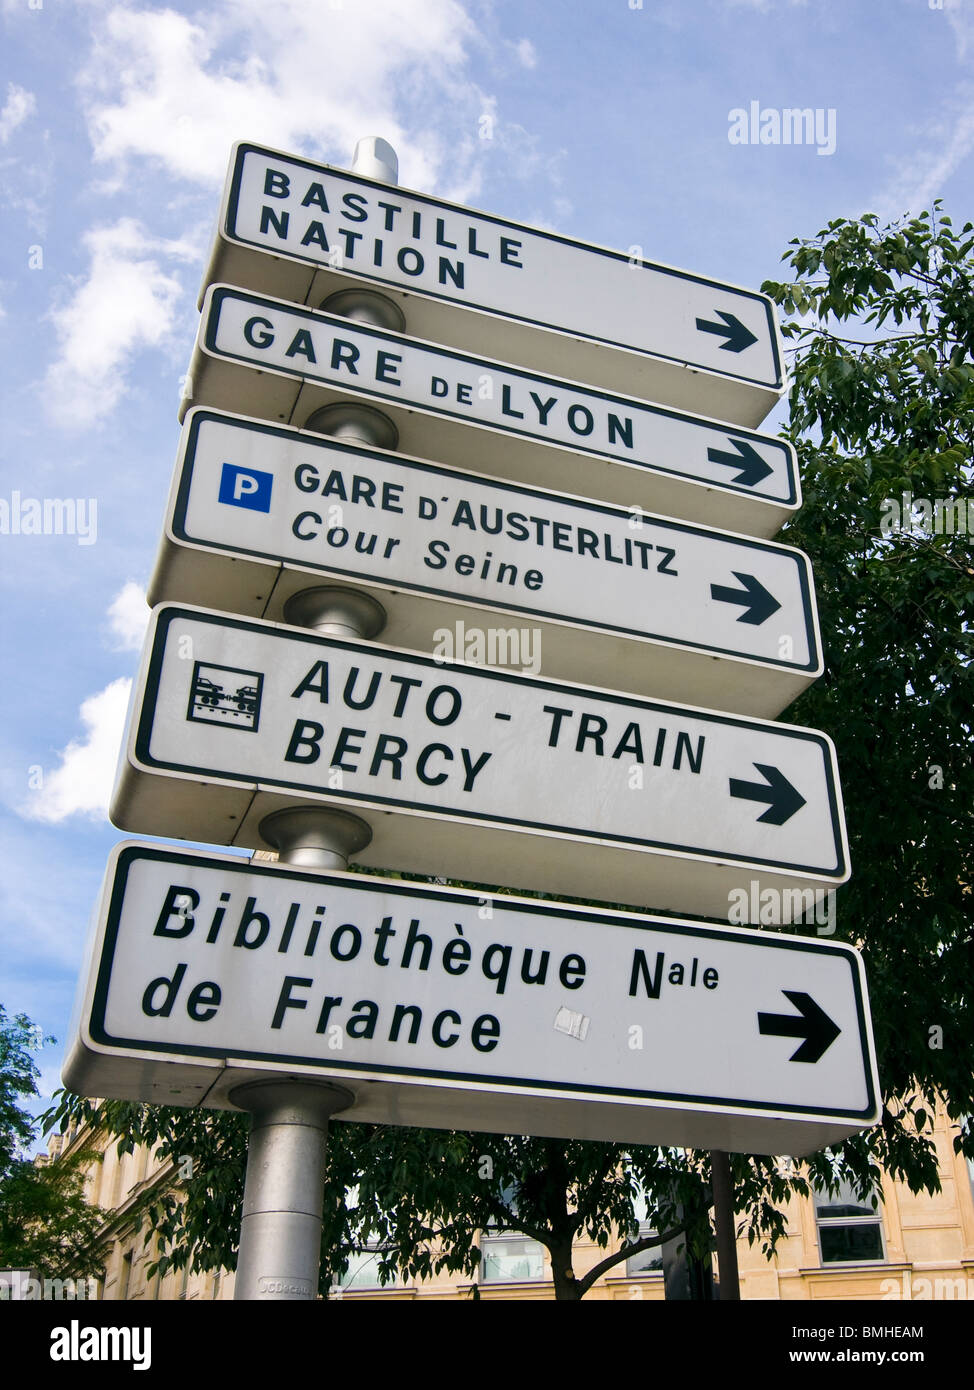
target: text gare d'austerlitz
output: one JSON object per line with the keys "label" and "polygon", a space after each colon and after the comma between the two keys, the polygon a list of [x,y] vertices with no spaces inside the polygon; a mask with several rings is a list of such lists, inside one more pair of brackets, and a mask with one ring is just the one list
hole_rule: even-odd
{"label": "text gare d'austerlitz", "polygon": [[[546,548],[626,567],[633,567],[677,577],[680,571],[672,566],[677,549],[631,536],[621,536],[531,513],[480,504],[478,507],[462,497],[440,516],[442,500],[419,494],[414,500],[418,519],[516,542],[529,542],[542,551]],[[376,483],[353,473],[348,479],[341,469],[332,469],[324,476],[313,464],[301,463],[293,472],[293,483],[301,493],[318,495],[335,503],[348,502],[403,515],[406,509],[401,505],[406,485],[386,482],[377,499]],[[519,576],[518,566],[496,560],[490,551],[477,557],[466,553],[452,554],[451,542],[439,538],[428,540],[422,563],[434,572],[451,566],[461,575],[515,585]],[[350,540],[347,528],[331,526],[319,511],[301,510],[290,525],[293,536],[302,541],[314,541],[322,535],[330,546],[339,550]],[[544,572],[531,567],[523,572],[524,587],[535,592],[543,588]],[[354,545],[359,553],[375,554],[378,535],[360,533]],[[385,538],[383,549],[375,556],[388,561],[401,539]],[[628,518],[634,527],[643,525],[643,513],[637,507]]]}

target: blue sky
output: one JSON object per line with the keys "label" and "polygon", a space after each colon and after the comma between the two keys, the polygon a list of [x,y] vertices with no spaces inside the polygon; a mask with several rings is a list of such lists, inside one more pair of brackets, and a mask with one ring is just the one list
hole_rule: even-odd
{"label": "blue sky", "polygon": [[[97,0],[0,0],[3,40],[0,73],[0,339],[3,403],[0,498],[83,499],[88,535],[0,535],[3,709],[0,725],[0,1000],[10,1012],[25,1012],[60,1041],[43,1055],[46,1088],[56,1082],[86,929],[115,831],[104,814],[145,613],[142,591],[153,561],[179,433],[175,408],[196,330],[196,300],[231,142],[242,138],[346,166],[359,135],[382,134],[398,149],[402,184],[743,285],[777,276],[785,245],[843,215],[915,213],[940,196],[957,224],[972,216],[974,128],[974,0],[590,0],[580,6],[536,0],[214,0],[202,7]],[[755,102],[762,108],[811,107],[833,122],[834,147],[732,143],[730,114]]]}

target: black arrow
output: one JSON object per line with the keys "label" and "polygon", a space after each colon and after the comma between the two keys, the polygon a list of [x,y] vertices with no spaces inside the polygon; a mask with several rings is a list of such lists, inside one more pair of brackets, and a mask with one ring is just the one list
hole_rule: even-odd
{"label": "black arrow", "polygon": [[731,439],[731,443],[737,453],[713,448],[708,449],[708,461],[721,464],[741,470],[732,481],[747,486],[753,486],[768,477],[773,471],[759,452],[746,441]]}
{"label": "black arrow", "polygon": [[783,990],[783,994],[800,1012],[800,1016],[764,1013],[758,1013],[759,1032],[763,1035],[802,1038],[802,1043],[788,1060],[795,1062],[814,1063],[820,1059],[839,1035],[841,1030],[816,1002],[805,992]]}
{"label": "black arrow", "polygon": [[725,337],[726,341],[720,344],[720,349],[739,353],[756,343],[758,339],[735,315],[716,310],[717,317],[724,322],[720,323],[696,318],[696,330]]}
{"label": "black arrow", "polygon": [[753,625],[761,625],[782,606],[754,576],[733,571],[735,577],[744,587],[739,589],[711,584],[711,596],[717,601],[738,605],[747,610],[738,616],[737,621]]}
{"label": "black arrow", "polygon": [[732,797],[767,803],[769,809],[757,818],[759,822],[781,825],[789,819],[805,804],[805,800],[783,774],[776,767],[754,763],[755,768],[766,779],[765,783],[746,782],[735,778],[730,778],[730,793]]}

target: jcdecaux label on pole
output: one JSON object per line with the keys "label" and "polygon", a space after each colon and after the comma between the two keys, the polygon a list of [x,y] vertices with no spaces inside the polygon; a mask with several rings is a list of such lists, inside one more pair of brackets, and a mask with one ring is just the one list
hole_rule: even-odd
{"label": "jcdecaux label on pole", "polygon": [[640,246],[620,253],[252,145],[236,145],[206,282],[225,281],[313,306],[345,288],[371,286],[400,302],[411,334],[746,425],[759,424],[785,389],[781,345],[773,303],[764,295],[645,260]]}
{"label": "jcdecaux label on pole", "polygon": [[80,1028],[65,1070],[65,1083],[83,1094],[212,1107],[231,1106],[234,1086],[276,1072],[338,1081],[352,1093],[346,1120],[798,1154],[813,1151],[875,1121],[878,1092],[862,963],[853,948],[809,939],[444,889],[359,875],[312,872],[145,844],[122,844],[112,855],[80,1003]]}

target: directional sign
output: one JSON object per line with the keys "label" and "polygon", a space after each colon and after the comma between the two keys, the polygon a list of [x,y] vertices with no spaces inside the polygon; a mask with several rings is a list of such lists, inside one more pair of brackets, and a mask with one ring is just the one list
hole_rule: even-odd
{"label": "directional sign", "polygon": [[402,452],[495,475],[762,536],[772,536],[801,503],[794,451],[784,441],[647,405],[639,401],[466,354],[327,314],[219,286],[208,290],[183,406],[205,405],[303,426],[315,410],[337,401],[368,400],[397,423]]}
{"label": "directional sign", "polygon": [[228,1108],[234,1087],[274,1072],[340,1081],[355,1097],[343,1120],[792,1154],[810,1153],[876,1122],[879,1096],[862,962],[853,948],[809,939],[450,890],[356,875],[313,873],[140,843],[115,848],[78,1009],[80,1024],[64,1073],[65,1086],[83,1095]]}
{"label": "directional sign", "polygon": [[778,713],[822,672],[809,560],[797,550],[496,481],[381,451],[213,412],[193,410],[186,419],[160,556],[149,591],[149,602],[186,601],[281,621],[288,597],[323,581],[352,582],[374,594],[388,614],[382,642],[412,648],[770,717]]}
{"label": "directional sign", "polygon": [[217,233],[205,284],[220,280],[313,306],[341,290],[371,285],[401,303],[409,333],[649,399],[754,426],[763,419],[785,389],[781,346],[774,306],[766,296],[644,260],[637,246],[624,253],[577,241],[246,143],[235,146]]}
{"label": "directional sign", "polygon": [[120,828],[205,842],[268,847],[259,825],[269,811],[299,805],[343,807],[367,819],[374,834],[359,863],[724,917],[735,894],[752,882],[773,887],[782,899],[782,921],[799,915],[849,876],[844,827],[832,744],[817,732],[468,665],[201,610],[164,605],[155,610],[111,814]]}

